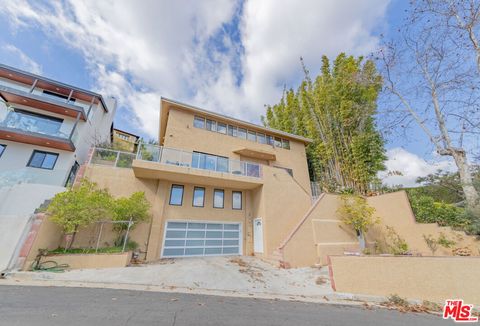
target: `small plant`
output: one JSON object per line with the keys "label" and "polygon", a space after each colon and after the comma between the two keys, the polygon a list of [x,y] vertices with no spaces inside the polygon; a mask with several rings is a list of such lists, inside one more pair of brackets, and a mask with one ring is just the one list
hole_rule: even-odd
{"label": "small plant", "polygon": [[359,239],[361,251],[365,249],[365,238],[364,236],[371,226],[379,222],[379,219],[373,216],[375,209],[368,205],[367,201],[363,197],[352,195],[342,195],[341,198],[342,203],[337,211],[340,215],[343,223],[352,227],[355,231]]}
{"label": "small plant", "polygon": [[452,250],[452,254],[455,256],[472,256],[472,250],[467,247],[463,247],[459,248],[456,248]]}
{"label": "small plant", "polygon": [[431,234],[427,235],[424,234],[423,237],[427,245],[431,251],[433,256],[435,256],[435,252],[437,251],[438,247],[438,239],[435,239]]}
{"label": "small plant", "polygon": [[393,294],[388,297],[386,302],[383,302],[387,305],[389,305],[399,307],[407,308],[411,305],[410,304],[406,299],[401,297],[397,294]]}
{"label": "small plant", "polygon": [[408,245],[404,239],[397,233],[393,227],[387,226],[386,227],[387,231],[386,236],[386,240],[389,253],[393,254],[394,255],[404,255],[408,254],[408,249],[409,251]]}
{"label": "small plant", "polygon": [[448,239],[444,233],[442,231],[439,236],[437,240],[438,244],[445,248],[451,248],[457,243],[453,240]]}
{"label": "small plant", "polygon": [[371,255],[372,253],[370,249],[369,248],[365,248],[363,251],[363,254],[366,255]]}

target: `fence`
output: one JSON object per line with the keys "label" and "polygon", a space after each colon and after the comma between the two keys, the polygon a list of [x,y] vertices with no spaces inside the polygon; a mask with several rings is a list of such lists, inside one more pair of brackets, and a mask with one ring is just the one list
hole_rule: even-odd
{"label": "fence", "polygon": [[320,195],[322,193],[320,185],[318,182],[311,182],[310,185],[311,185],[312,201],[315,201]]}

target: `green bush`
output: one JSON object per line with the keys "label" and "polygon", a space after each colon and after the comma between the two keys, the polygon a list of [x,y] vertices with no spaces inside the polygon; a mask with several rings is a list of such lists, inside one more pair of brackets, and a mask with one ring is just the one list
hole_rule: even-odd
{"label": "green bush", "polygon": [[470,223],[464,208],[458,207],[452,204],[448,204],[443,202],[435,202],[432,197],[424,195],[417,195],[417,192],[408,192],[411,205],[416,218],[417,222],[422,223],[437,223],[441,226],[448,226],[465,229]]}

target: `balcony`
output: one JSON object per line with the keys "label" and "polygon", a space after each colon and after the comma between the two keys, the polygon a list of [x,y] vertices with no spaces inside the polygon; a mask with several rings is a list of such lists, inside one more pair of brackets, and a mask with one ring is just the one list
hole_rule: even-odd
{"label": "balcony", "polygon": [[255,163],[229,159],[229,158],[202,153],[187,151],[159,146],[143,144],[140,148],[137,155],[137,159],[133,162],[132,167],[136,176],[140,178],[161,179],[169,180],[173,182],[192,183],[196,183],[206,185],[244,189],[252,189],[263,184],[262,171],[262,166]]}
{"label": "balcony", "polygon": [[75,147],[74,142],[77,136],[76,128],[77,124],[75,121],[67,121],[34,113],[29,111],[9,108],[3,103],[0,103],[0,139],[59,149],[70,151],[75,151]]}

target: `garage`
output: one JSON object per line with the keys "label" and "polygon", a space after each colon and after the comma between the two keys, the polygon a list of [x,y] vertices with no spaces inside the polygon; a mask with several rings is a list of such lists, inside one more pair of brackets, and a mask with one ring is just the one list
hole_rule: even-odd
{"label": "garage", "polygon": [[167,221],[165,229],[162,257],[181,257],[204,256],[235,255],[240,255],[242,252],[241,233],[241,223],[212,222],[194,221]]}

